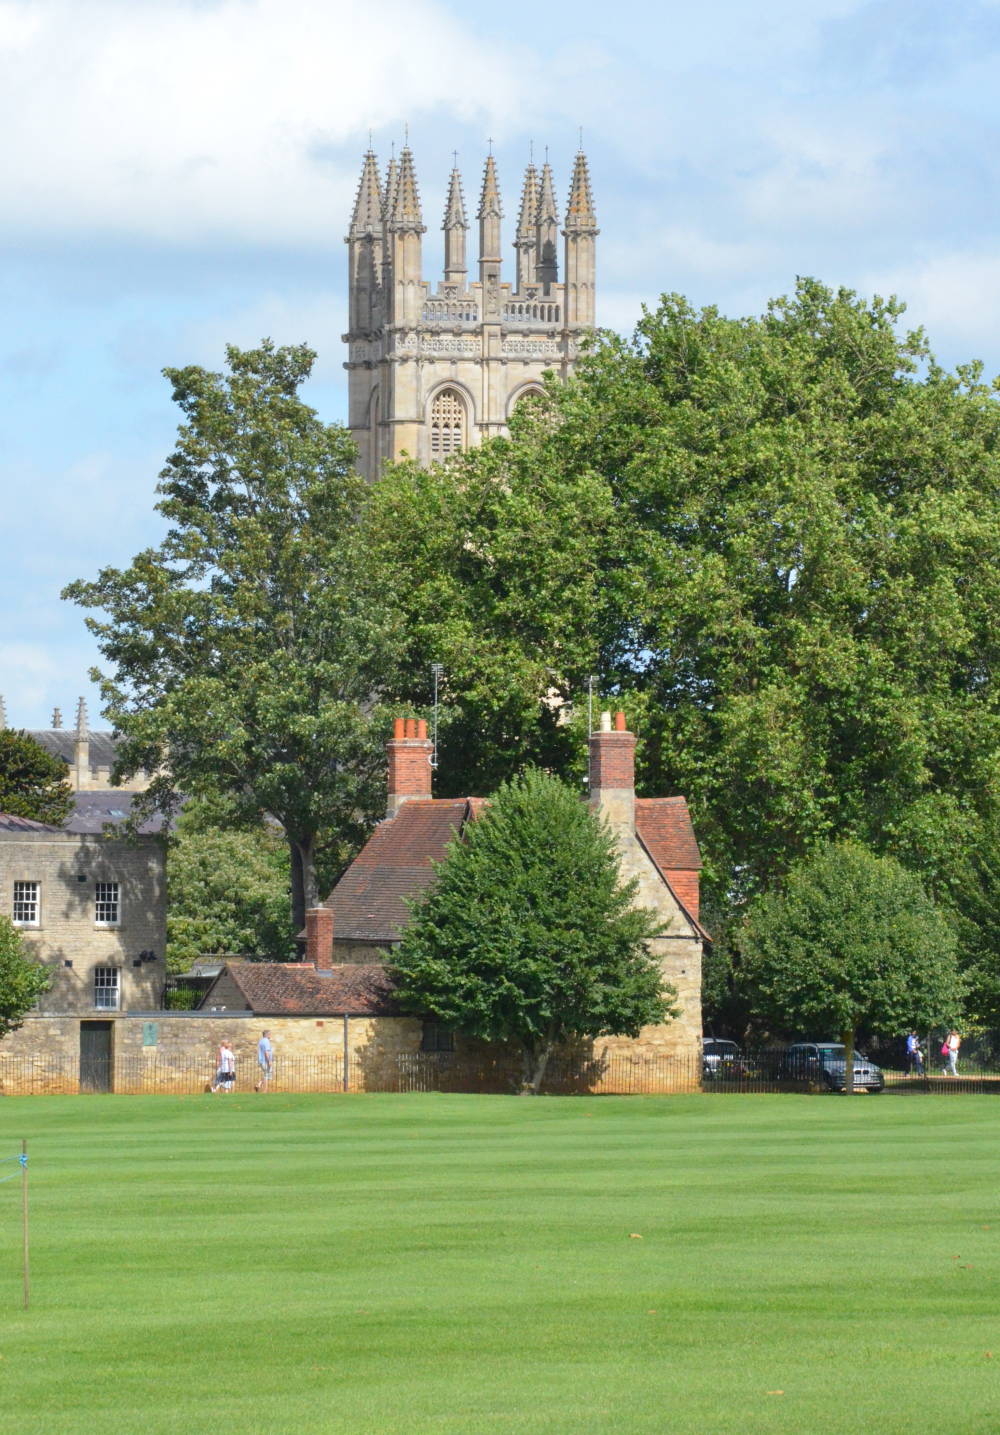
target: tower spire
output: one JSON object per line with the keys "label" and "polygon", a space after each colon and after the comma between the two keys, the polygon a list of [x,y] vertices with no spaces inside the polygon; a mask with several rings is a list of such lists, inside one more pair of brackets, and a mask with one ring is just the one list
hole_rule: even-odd
{"label": "tower spire", "polygon": [[350,229],[351,238],[377,233],[381,223],[382,200],[380,179],[376,157],[370,148],[365,154]]}
{"label": "tower spire", "polygon": [[454,285],[464,292],[466,281],[466,232],[468,228],[460,173],[457,166],[457,153],[456,162],[451,174],[448,194],[442,227],[445,237],[445,264],[444,281],[446,285]]}
{"label": "tower spire", "polygon": [[567,232],[578,233],[597,233],[597,224],[592,197],[589,173],[586,157],[581,149],[576,156],[567,207],[565,226]]}
{"label": "tower spire", "polygon": [[398,177],[393,197],[392,214],[393,227],[424,233],[426,228],[423,224],[412,152],[407,143],[401,152]]}
{"label": "tower spire", "polygon": [[382,203],[381,210],[383,222],[387,224],[391,221],[398,178],[399,168],[393,147],[387,171],[385,186],[382,196]]}
{"label": "tower spire", "polygon": [[516,237],[514,244],[517,256],[517,270],[516,293],[523,293],[527,285],[534,283],[536,278],[535,250],[537,239],[537,221],[539,197],[538,174],[533,162],[529,162],[525,174]]}
{"label": "tower spire", "polygon": [[502,209],[496,167],[491,148],[485,164],[482,189],[477,217],[479,222],[479,267],[483,296],[483,316],[498,320],[500,311],[501,229]]}
{"label": "tower spire", "polygon": [[370,146],[364,157],[354,208],[347,237],[349,278],[349,328],[352,335],[369,333],[377,327],[377,314],[383,253],[382,197],[380,179],[376,157]]}
{"label": "tower spire", "polygon": [[564,265],[565,320],[567,325],[591,327],[595,324],[595,241],[598,231],[586,158],[581,148],[576,156],[567,206],[566,219],[563,235],[565,244]]}
{"label": "tower spire", "polygon": [[546,158],[542,169],[537,211],[536,242],[535,258],[537,279],[544,287],[544,292],[548,295],[551,285],[556,283],[558,278],[557,239],[559,223],[551,168]]}

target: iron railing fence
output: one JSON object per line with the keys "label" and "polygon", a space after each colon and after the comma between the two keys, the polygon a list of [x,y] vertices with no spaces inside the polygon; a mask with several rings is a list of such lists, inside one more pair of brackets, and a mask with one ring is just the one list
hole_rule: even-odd
{"label": "iron railing fence", "polygon": [[[704,1061],[700,1055],[640,1054],[613,1050],[596,1056],[561,1052],[549,1061],[541,1088],[543,1093],[635,1095],[685,1093],[818,1093],[842,1087],[842,1079],[818,1066],[806,1068],[789,1062],[786,1048],[742,1052],[727,1059]],[[510,1094],[521,1090],[524,1073],[517,1055],[506,1052],[472,1057],[464,1053],[435,1052],[395,1053],[361,1049],[347,1055],[277,1056],[269,1090],[293,1093],[433,1092]],[[119,1094],[196,1094],[208,1092],[216,1082],[215,1066],[202,1055],[165,1054],[157,1049],[108,1057],[37,1053],[29,1056],[6,1054],[0,1048],[0,1094],[114,1093]],[[920,1075],[886,1065],[857,1083],[858,1089],[893,1092],[1000,1093],[1000,1063],[959,1061],[957,1076],[944,1075],[940,1061]],[[261,1081],[256,1061],[238,1061],[232,1092],[253,1093]]]}

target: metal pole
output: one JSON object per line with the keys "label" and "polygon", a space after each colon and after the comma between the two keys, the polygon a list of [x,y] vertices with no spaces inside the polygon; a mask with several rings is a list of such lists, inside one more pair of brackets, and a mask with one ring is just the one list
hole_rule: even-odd
{"label": "metal pole", "polygon": [[346,1094],[349,1090],[349,1015],[345,1012],[343,1016],[343,1090]]}
{"label": "metal pole", "polygon": [[439,698],[439,681],[443,673],[443,665],[435,662],[431,667],[433,682],[433,742],[430,763],[431,768],[436,770],[438,765],[438,720]]}
{"label": "metal pole", "polygon": [[27,1140],[22,1140],[21,1160],[22,1174],[22,1208],[23,1230],[23,1300],[24,1308],[28,1310],[30,1303],[29,1225],[28,1182],[27,1155]]}

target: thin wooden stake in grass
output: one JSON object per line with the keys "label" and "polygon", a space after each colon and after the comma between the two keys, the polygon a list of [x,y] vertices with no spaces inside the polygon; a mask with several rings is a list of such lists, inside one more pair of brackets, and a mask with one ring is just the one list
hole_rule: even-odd
{"label": "thin wooden stake in grass", "polygon": [[27,1140],[22,1140],[21,1162],[22,1172],[22,1209],[23,1231],[23,1298],[24,1308],[28,1310],[30,1302],[29,1224],[28,1183],[27,1154]]}

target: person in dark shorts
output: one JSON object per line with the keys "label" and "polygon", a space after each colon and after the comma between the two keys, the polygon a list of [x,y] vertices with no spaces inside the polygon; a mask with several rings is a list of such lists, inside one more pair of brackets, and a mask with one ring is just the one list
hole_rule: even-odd
{"label": "person in dark shorts", "polygon": [[217,1067],[215,1080],[211,1087],[212,1092],[223,1091],[233,1092],[235,1082],[235,1055],[228,1040],[223,1040],[220,1045],[217,1062]]}

